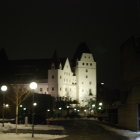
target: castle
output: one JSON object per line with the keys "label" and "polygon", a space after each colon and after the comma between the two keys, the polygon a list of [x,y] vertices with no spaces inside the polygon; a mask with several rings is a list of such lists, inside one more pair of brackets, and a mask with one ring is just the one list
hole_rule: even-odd
{"label": "castle", "polygon": [[[55,61],[51,63],[51,66],[49,70],[48,71],[48,82],[46,83],[47,89],[46,93],[50,94],[55,97],[63,97],[61,98],[67,97],[73,100],[75,100],[79,102],[81,106],[85,106],[90,99],[96,100],[96,63],[94,60],[92,53],[84,49],[81,49],[83,50],[79,53],[79,49],[78,51],[79,55],[75,56],[76,60],[76,63],[75,61],[72,67],[70,61],[67,57],[64,61],[55,62]],[[43,90],[43,86],[39,85],[39,89]]]}
{"label": "castle", "polygon": [[95,62],[92,54],[89,50],[87,46],[85,44],[81,44],[83,45],[80,45],[75,54],[73,59],[71,61],[67,58],[63,59],[58,58],[55,53],[52,59],[30,60],[8,60],[7,65],[4,71],[5,74],[7,69],[10,72],[6,74],[8,78],[7,82],[8,81],[13,84],[13,82],[16,83],[23,83],[27,86],[30,82],[34,80],[38,83],[38,87],[36,91],[36,93],[45,94],[49,94],[54,97],[59,97],[64,98],[66,97],[72,100],[76,100],[81,106],[85,106],[90,99],[96,100],[96,62]]}

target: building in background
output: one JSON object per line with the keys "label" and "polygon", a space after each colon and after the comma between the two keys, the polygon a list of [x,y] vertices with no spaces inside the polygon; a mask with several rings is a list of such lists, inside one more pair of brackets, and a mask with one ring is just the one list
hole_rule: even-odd
{"label": "building in background", "polygon": [[96,100],[96,63],[91,52],[89,50],[85,43],[81,43],[83,44],[80,44],[72,60],[69,60],[69,58],[60,58],[58,57],[56,51],[54,54],[52,58],[50,59],[27,60],[6,60],[6,64],[5,64],[3,72],[0,74],[4,75],[4,71],[6,71],[5,77],[1,78],[1,83],[6,82],[14,84],[18,83],[19,84],[24,84],[27,86],[31,81],[35,81],[38,83],[38,87],[36,92],[42,94],[49,94],[57,98],[57,97],[66,98],[73,101],[74,100],[78,102],[82,106],[83,106],[87,105],[89,100],[91,99]]}
{"label": "building in background", "polygon": [[118,120],[119,126],[129,129],[134,130],[140,130],[140,37],[131,37],[122,45],[121,50],[121,103],[122,103],[120,107],[118,109]]}

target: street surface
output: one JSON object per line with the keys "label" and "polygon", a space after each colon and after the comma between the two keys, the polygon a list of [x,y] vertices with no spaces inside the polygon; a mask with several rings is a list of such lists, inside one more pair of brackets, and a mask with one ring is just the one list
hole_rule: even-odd
{"label": "street surface", "polygon": [[65,133],[70,136],[63,138],[58,139],[60,140],[126,140],[127,138],[120,136],[114,133],[110,132],[106,130],[100,126],[99,125],[96,121],[90,120],[66,120],[60,121],[60,120],[58,121],[52,121],[50,122],[52,125],[55,124],[59,125],[64,126],[65,130]]}

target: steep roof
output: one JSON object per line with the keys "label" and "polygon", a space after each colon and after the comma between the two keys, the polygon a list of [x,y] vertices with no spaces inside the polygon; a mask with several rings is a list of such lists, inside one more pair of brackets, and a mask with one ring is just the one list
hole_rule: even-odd
{"label": "steep roof", "polygon": [[81,58],[82,53],[91,53],[91,52],[86,43],[84,42],[80,43],[80,44],[76,50],[75,55],[74,53],[73,59],[76,60]]}

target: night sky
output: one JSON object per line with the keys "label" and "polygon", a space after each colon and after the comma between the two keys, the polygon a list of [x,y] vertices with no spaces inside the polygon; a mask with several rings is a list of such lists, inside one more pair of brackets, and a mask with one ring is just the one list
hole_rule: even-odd
{"label": "night sky", "polygon": [[0,16],[1,20],[0,25],[0,48],[5,48],[8,55],[9,59],[44,58],[48,58],[52,56],[54,50],[56,49],[60,57],[72,57],[73,54],[80,42],[86,42],[90,49],[93,53],[96,59],[98,68],[98,77],[99,81],[104,82],[108,86],[114,88],[118,88],[119,78],[119,48],[123,42],[133,35],[138,35],[140,32],[140,4],[139,0],[84,0],[41,0],[8,0],[0,3]]}

